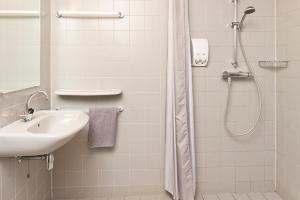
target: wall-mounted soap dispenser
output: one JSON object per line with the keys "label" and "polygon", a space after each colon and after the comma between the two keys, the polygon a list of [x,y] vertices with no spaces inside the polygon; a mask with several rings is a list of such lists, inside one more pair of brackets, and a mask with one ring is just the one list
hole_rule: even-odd
{"label": "wall-mounted soap dispenser", "polygon": [[192,66],[197,67],[206,67],[208,64],[209,55],[209,51],[208,40],[206,39],[192,39]]}

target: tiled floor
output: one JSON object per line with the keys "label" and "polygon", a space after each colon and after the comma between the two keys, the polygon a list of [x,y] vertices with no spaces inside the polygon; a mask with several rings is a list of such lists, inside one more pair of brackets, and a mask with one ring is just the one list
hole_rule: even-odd
{"label": "tiled floor", "polygon": [[[274,193],[255,193],[235,194],[230,194],[226,193],[228,194],[218,194],[202,195],[198,195],[197,199],[195,200],[282,200],[280,196],[278,194]],[[145,195],[143,196],[136,196],[120,197],[108,198],[104,197],[100,198],[77,199],[55,199],[58,200],[167,200],[171,198],[168,198],[164,195]]]}

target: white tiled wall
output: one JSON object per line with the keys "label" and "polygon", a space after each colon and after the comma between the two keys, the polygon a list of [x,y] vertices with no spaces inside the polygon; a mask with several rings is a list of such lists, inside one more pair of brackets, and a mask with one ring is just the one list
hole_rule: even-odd
{"label": "white tiled wall", "polygon": [[[87,130],[82,131],[81,135],[77,137],[70,143],[56,153],[56,164],[54,172],[54,193],[57,198],[72,197],[93,197],[117,195],[128,195],[132,194],[163,191],[163,155],[164,98],[166,47],[166,1],[156,0],[52,0],[52,63],[53,83],[52,87],[53,101],[53,107],[86,109],[92,107],[124,106],[125,110],[119,117],[118,135],[116,149],[103,149],[89,150],[87,143]],[[118,88],[123,90],[124,94],[116,97],[74,98],[61,98],[53,94],[55,90],[66,88],[88,88],[97,89]],[[125,19],[57,19],[55,15],[57,9],[87,11],[93,10],[106,11],[122,11],[125,15]]]}
{"label": "white tiled wall", "polygon": [[[0,199],[3,200],[50,200],[50,175],[46,169],[44,162],[38,161],[30,161],[29,166],[31,177],[28,179],[26,178],[27,174],[28,164],[26,160],[20,164],[17,163],[16,158],[8,159],[0,158],[0,177],[1,181],[0,192]],[[37,88],[0,96],[0,128],[18,119],[20,114],[25,111],[25,106],[26,96],[37,90]],[[50,6],[48,0],[41,0],[41,8],[45,15],[42,19],[41,28],[42,37],[41,64],[41,86],[38,88],[49,91],[50,86],[50,78],[49,74],[50,70],[50,44],[49,46],[50,39],[49,35],[50,29],[49,13]],[[49,102],[45,102],[44,99],[38,99],[33,102],[36,109],[45,109],[49,108]]]}
{"label": "white tiled wall", "polygon": [[299,132],[300,108],[299,100],[300,90],[299,86],[300,74],[300,54],[299,56],[300,48],[300,1],[298,0],[291,1],[277,0],[277,51],[278,60],[289,60],[289,65],[287,69],[282,69],[277,71],[277,151],[277,190],[284,199],[295,200],[300,199],[300,191],[299,193],[300,181],[299,142],[300,136]]}
{"label": "white tiled wall", "polygon": [[[163,191],[164,129],[164,105],[165,85],[167,0],[52,0],[52,81],[53,107],[85,109],[96,106],[125,106],[125,111],[120,116],[116,148],[91,150],[87,145],[87,130],[83,130],[72,142],[56,152],[56,164],[54,172],[54,193],[57,198],[76,198],[110,196],[124,196]],[[191,26],[192,36],[208,38],[210,42],[210,62],[208,68],[194,68],[195,109],[198,180],[198,191],[203,193],[226,192],[274,191],[275,148],[274,129],[275,124],[274,85],[274,71],[263,70],[257,66],[257,61],[274,59],[275,49],[274,4],[273,0],[248,0],[240,1],[240,14],[247,5],[255,6],[258,11],[247,19],[243,36],[249,58],[259,78],[263,93],[264,106],[262,119],[253,136],[240,139],[234,139],[228,136],[223,127],[223,120],[227,91],[227,84],[221,80],[221,73],[228,67],[232,54],[232,30],[226,26],[232,21],[233,7],[227,0],[191,0]],[[230,122],[235,130],[241,130],[251,125],[257,113],[257,101],[254,85],[250,82],[238,82],[233,85],[233,99],[231,111]],[[71,98],[62,98],[54,95],[54,90],[66,88],[120,88],[125,92],[121,97]],[[123,19],[58,19],[54,16],[57,9],[68,10],[81,10],[122,11],[127,16]]]}

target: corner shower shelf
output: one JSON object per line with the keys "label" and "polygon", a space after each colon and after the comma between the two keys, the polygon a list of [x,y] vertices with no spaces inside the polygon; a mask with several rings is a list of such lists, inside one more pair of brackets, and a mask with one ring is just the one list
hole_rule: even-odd
{"label": "corner shower shelf", "polygon": [[114,96],[123,94],[121,89],[61,89],[56,91],[55,90],[55,94],[59,96],[81,96],[86,97],[91,96],[89,97],[96,96]]}
{"label": "corner shower shelf", "polygon": [[259,61],[259,66],[263,68],[275,68],[273,69],[282,68],[287,68],[288,66],[288,61]]}

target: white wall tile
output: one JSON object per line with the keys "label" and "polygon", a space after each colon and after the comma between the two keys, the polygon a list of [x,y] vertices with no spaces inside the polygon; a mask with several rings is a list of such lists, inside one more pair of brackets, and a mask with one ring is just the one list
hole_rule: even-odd
{"label": "white wall tile", "polygon": [[[282,198],[294,200],[300,199],[299,192],[296,188],[300,186],[299,177],[299,132],[299,103],[298,99],[299,91],[298,84],[300,76],[299,75],[299,56],[298,52],[300,43],[298,37],[300,32],[299,25],[299,16],[300,6],[299,1],[288,1],[276,0],[277,8],[277,39],[277,58],[281,60],[289,60],[291,64],[289,66],[286,70],[277,72],[277,130],[277,178],[277,189]],[[266,167],[266,179],[270,179],[270,176],[275,173],[271,168]],[[270,143],[268,148],[274,148]],[[267,197],[271,199],[275,197]]]}

